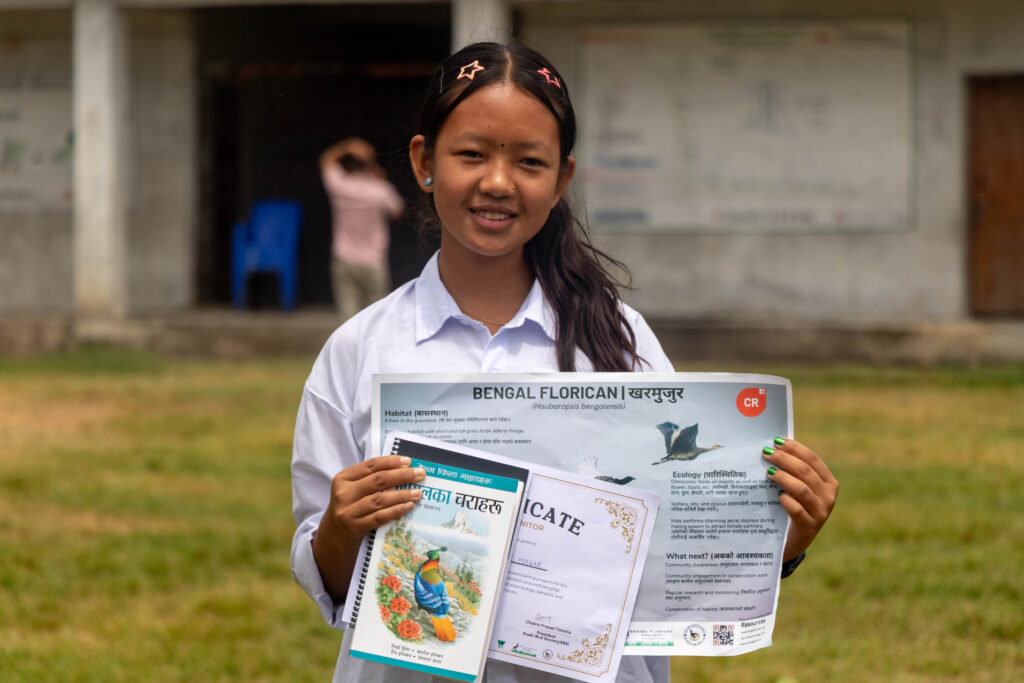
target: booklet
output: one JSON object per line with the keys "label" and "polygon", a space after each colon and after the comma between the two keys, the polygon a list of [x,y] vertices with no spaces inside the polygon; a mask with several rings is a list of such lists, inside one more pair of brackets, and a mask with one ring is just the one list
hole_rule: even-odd
{"label": "booklet", "polygon": [[387,429],[400,429],[461,446],[475,448],[660,494],[660,506],[624,653],[632,655],[734,655],[770,646],[776,611],[782,556],[789,520],[778,501],[778,487],[766,479],[761,450],[775,438],[793,436],[791,385],[785,378],[765,375],[716,373],[376,374],[371,437],[377,445]]}
{"label": "booklet", "polygon": [[351,656],[463,681],[474,681],[482,673],[513,536],[514,526],[529,476],[527,469],[492,461],[434,443],[423,442],[410,435],[392,431],[387,437],[383,453],[410,456],[413,465],[427,470],[426,480],[408,486],[422,489],[423,496],[410,513],[366,535],[350,588],[346,616],[353,631],[350,646]]}

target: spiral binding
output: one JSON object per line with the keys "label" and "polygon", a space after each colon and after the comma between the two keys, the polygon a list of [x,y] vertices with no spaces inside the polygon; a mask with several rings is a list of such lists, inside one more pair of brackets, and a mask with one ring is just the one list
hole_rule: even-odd
{"label": "spiral binding", "polygon": [[351,620],[352,627],[356,624],[364,591],[370,568],[370,550],[373,546],[376,530],[371,530],[367,535],[367,550],[360,572],[357,590],[353,600]]}
{"label": "spiral binding", "polygon": [[[364,592],[365,586],[370,570],[370,561],[376,533],[376,528],[367,533],[367,548],[360,572],[357,590],[353,599],[353,603],[351,619],[351,625],[354,627],[357,621]],[[395,455],[399,454],[401,440],[395,438],[390,454]]]}

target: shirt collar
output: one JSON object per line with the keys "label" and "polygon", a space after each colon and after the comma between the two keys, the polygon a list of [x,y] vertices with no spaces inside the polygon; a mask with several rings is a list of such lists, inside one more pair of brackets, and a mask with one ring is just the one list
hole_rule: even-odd
{"label": "shirt collar", "polygon": [[[468,324],[478,324],[462,312],[441,281],[437,264],[439,252],[436,252],[427,263],[415,284],[416,332],[416,344],[420,343],[436,335],[450,318]],[[523,327],[529,322],[538,326],[551,340],[555,340],[555,314],[543,293],[539,281],[535,280],[519,311],[503,329]]]}

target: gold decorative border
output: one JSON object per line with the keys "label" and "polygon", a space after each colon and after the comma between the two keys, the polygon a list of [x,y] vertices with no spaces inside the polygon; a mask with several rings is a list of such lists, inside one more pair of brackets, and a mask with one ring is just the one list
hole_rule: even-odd
{"label": "gold decorative border", "polygon": [[612,518],[610,525],[611,529],[619,528],[626,543],[625,554],[631,553],[636,536],[636,529],[639,522],[639,512],[636,508],[617,502],[602,498],[594,498],[595,502],[602,503]]}
{"label": "gold decorative border", "polygon": [[608,648],[612,624],[608,623],[603,633],[594,638],[593,644],[588,638],[583,638],[580,644],[580,647],[568,655],[557,654],[559,659],[592,667],[598,666],[603,661]]}

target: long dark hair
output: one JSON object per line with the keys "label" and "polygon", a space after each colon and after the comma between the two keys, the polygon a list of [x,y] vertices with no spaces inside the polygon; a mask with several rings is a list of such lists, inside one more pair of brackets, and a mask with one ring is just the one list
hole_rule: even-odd
{"label": "long dark hair", "polygon": [[[576,348],[583,352],[597,371],[628,371],[636,369],[643,359],[637,356],[635,332],[623,314],[618,287],[628,287],[629,272],[625,265],[596,248],[592,243],[586,229],[576,217],[567,196],[563,194],[542,228],[524,247],[524,258],[552,306],[556,317],[556,351],[559,370],[575,371]],[[416,132],[424,136],[425,153],[432,155],[439,131],[451,112],[464,100],[478,90],[496,83],[510,83],[538,100],[552,113],[558,123],[561,167],[564,172],[576,141],[576,120],[566,84],[553,65],[537,52],[519,43],[503,44],[485,42],[468,45],[449,57],[434,74],[421,109]],[[432,202],[424,228],[441,229]],[[481,69],[474,69],[473,79],[459,78],[460,72],[475,61]],[[625,282],[611,276],[610,267],[624,273]]]}

